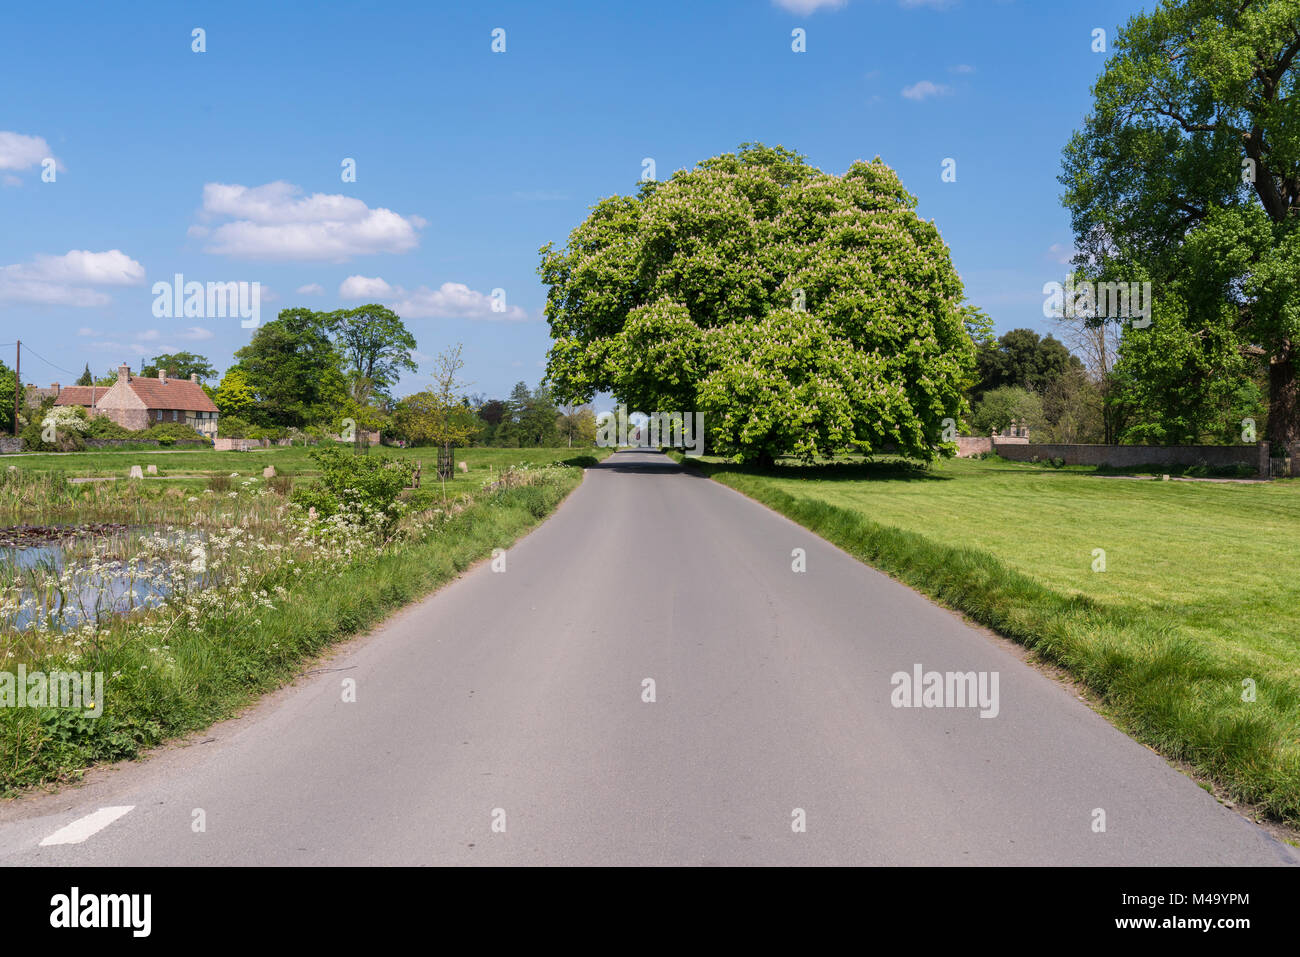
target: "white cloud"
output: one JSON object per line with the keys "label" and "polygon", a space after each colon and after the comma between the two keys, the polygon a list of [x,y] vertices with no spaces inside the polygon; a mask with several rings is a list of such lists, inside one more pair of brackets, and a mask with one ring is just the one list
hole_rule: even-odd
{"label": "white cloud", "polygon": [[92,287],[136,285],[145,281],[145,267],[117,249],[98,253],[85,250],[73,250],[62,256],[37,255],[31,263],[16,264],[0,267],[0,301],[8,301],[83,307],[100,307],[111,301],[107,293]]}
{"label": "white cloud", "polygon": [[348,276],[339,286],[339,296],[344,299],[385,298],[394,294],[394,288],[381,278],[377,277],[372,278],[359,275]]}
{"label": "white cloud", "polygon": [[[8,131],[0,131],[0,170],[21,170],[38,165],[46,158],[52,158],[52,152],[46,140],[38,136],[28,136]],[[62,170],[64,166],[56,160],[56,169]]]}
{"label": "white cloud", "polygon": [[31,266],[4,267],[8,269],[21,269],[26,278],[95,285],[135,285],[144,282],[145,274],[143,266],[119,250],[96,253],[85,250],[72,250],[62,256],[38,255]]}
{"label": "white cloud", "polygon": [[844,6],[847,0],[773,0],[774,5],[793,13],[804,15],[813,13],[822,8],[831,9],[838,9]]}
{"label": "white cloud", "polygon": [[320,295],[324,293],[324,287],[317,283],[312,283],[298,287],[295,293],[302,295]]}
{"label": "white cloud", "polygon": [[427,225],[427,221],[417,215],[404,217],[386,208],[371,209],[360,199],[339,194],[302,195],[301,187],[279,181],[252,188],[235,184],[208,183],[204,185],[202,214],[206,219],[223,218],[234,220],[215,227],[207,252],[235,257],[278,260],[342,262],[359,255],[407,252],[419,244],[417,230]]}
{"label": "white cloud", "polygon": [[185,332],[180,334],[180,338],[189,341],[204,341],[214,338],[214,333],[209,329],[197,326],[187,327]]}
{"label": "white cloud", "polygon": [[80,337],[91,337],[101,335],[100,331],[87,327],[80,327],[76,334]]}
{"label": "white cloud", "polygon": [[972,74],[976,72],[976,68],[968,64],[958,64],[949,68],[949,72],[956,74]]}
{"label": "white cloud", "polygon": [[902,89],[901,93],[904,98],[920,101],[929,97],[945,95],[952,91],[948,86],[934,83],[928,80],[923,80]]}
{"label": "white cloud", "polygon": [[503,311],[492,311],[493,300],[490,295],[471,289],[463,283],[445,282],[435,290],[423,285],[413,290],[391,285],[381,278],[353,275],[342,281],[339,290],[340,297],[347,299],[370,299],[382,302],[405,319],[436,318],[453,318],[521,320],[528,319],[527,311],[515,306],[509,306]]}
{"label": "white cloud", "polygon": [[404,318],[454,318],[524,320],[528,318],[526,311],[516,306],[508,306],[504,312],[494,312],[491,308],[493,301],[489,295],[473,290],[461,283],[444,282],[437,290],[422,286],[411,292],[398,288],[398,300],[389,304],[392,309]]}

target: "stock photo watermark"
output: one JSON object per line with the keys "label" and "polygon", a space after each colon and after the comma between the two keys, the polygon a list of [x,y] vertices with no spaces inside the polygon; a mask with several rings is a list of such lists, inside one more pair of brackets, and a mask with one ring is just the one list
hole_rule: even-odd
{"label": "stock photo watermark", "polygon": [[0,707],[10,708],[19,707],[79,709],[91,717],[98,717],[103,711],[103,672],[35,671],[28,673],[24,664],[18,664],[16,672],[0,671]]}
{"label": "stock photo watermark", "polygon": [[1133,328],[1147,328],[1151,323],[1152,283],[1095,282],[1087,281],[1076,283],[1073,277],[1068,277],[1064,284],[1053,281],[1044,284],[1041,291],[1044,295],[1043,314],[1045,318],[1087,318],[1131,320]]}
{"label": "stock photo watermark", "polygon": [[155,296],[151,313],[158,318],[241,318],[241,328],[257,328],[260,322],[261,310],[261,293],[260,282],[235,281],[202,283],[195,281],[186,282],[183,275],[177,272],[171,282],[161,281],[154,283],[151,292]]}
{"label": "stock photo watermark", "polygon": [[980,718],[994,718],[1000,713],[999,690],[999,672],[952,672],[924,671],[923,665],[916,663],[911,673],[900,671],[891,676],[891,705],[896,708],[978,708]]}
{"label": "stock photo watermark", "polygon": [[604,412],[596,417],[597,432],[595,444],[599,447],[668,447],[685,449],[686,456],[697,457],[704,454],[704,420],[702,412],[688,413],[678,412],[628,413],[626,406],[620,404],[614,412]]}

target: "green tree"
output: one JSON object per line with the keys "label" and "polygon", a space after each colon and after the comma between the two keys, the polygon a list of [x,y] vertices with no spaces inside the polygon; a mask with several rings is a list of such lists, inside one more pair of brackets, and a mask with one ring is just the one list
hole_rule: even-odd
{"label": "green tree", "polygon": [[1071,444],[1077,443],[1100,444],[1106,441],[1105,421],[1103,413],[1104,397],[1101,383],[1082,368],[1071,368],[1048,385],[1041,397],[1042,410],[1045,426],[1036,437],[1045,442]]}
{"label": "green tree", "polygon": [[465,384],[458,379],[464,364],[461,357],[462,346],[458,344],[434,358],[433,387],[405,398],[398,403],[393,416],[393,430],[416,444],[432,444],[442,448],[444,457],[449,467],[453,448],[467,444],[479,429],[479,420],[461,395]]}
{"label": "green tree", "polygon": [[597,433],[597,426],[594,412],[589,405],[577,405],[569,403],[561,408],[556,423],[556,429],[560,438],[571,448],[576,444],[580,447],[587,447],[595,444]]}
{"label": "green tree", "polygon": [[218,387],[214,401],[218,408],[222,418],[229,416],[242,418],[250,414],[256,405],[256,399],[245,370],[237,365],[227,370]]}
{"label": "green tree", "polygon": [[889,445],[921,458],[939,454],[946,417],[961,419],[974,366],[974,346],[966,323],[978,317],[963,308],[963,288],[934,224],[921,220],[896,174],[879,160],[854,163],[842,177],[822,173],[785,148],[745,144],[737,154],[722,154],[661,182],[642,183],[637,195],[606,198],[570,235],[565,249],[542,246],[539,273],[549,287],[546,311],[553,339],[546,376],[563,401],[591,401],[596,391],[609,391],[635,411],[703,411],[714,449],[747,460],[763,461],[790,452],[809,458],[855,445],[868,449]]}
{"label": "green tree", "polygon": [[170,378],[187,379],[193,374],[197,374],[200,382],[216,376],[216,370],[206,357],[185,351],[155,356],[150,363],[141,369],[141,376],[152,378],[157,376],[159,370],[165,371]]}
{"label": "green tree", "polygon": [[523,424],[532,400],[532,394],[525,382],[519,381],[513,388],[510,394],[503,403],[503,413],[495,434],[495,444],[507,447],[524,447],[527,443]]}
{"label": "green tree", "polygon": [[257,400],[251,416],[260,424],[298,427],[324,421],[333,421],[345,406],[347,395],[342,359],[331,338],[332,320],[330,314],[314,312],[303,307],[281,310],[278,318],[259,326],[249,344],[236,351],[235,355]]}
{"label": "green tree", "polygon": [[14,409],[16,397],[15,372],[0,359],[0,429],[12,435],[14,431]]}
{"label": "green tree", "polygon": [[411,355],[418,343],[397,314],[379,304],[369,304],[349,310],[340,310],[331,314],[331,325],[337,346],[348,362],[348,373],[353,385],[353,396],[360,402],[364,402],[371,396],[386,397],[403,370],[415,371],[417,367]]}
{"label": "green tree", "polygon": [[[1192,335],[1237,339],[1221,356],[1253,346],[1262,350],[1269,366],[1268,437],[1276,442],[1300,440],[1300,396],[1297,389],[1296,344],[1300,328],[1300,100],[1297,89],[1297,57],[1300,53],[1300,0],[1166,0],[1154,12],[1133,17],[1118,36],[1114,54],[1094,88],[1095,108],[1065,148],[1062,181],[1072,215],[1080,268],[1136,280],[1150,279],[1163,296],[1174,295],[1187,309],[1185,324]],[[1176,413],[1189,429],[1202,413],[1191,406]],[[1226,375],[1235,359],[1217,371]]]}
{"label": "green tree", "polygon": [[83,373],[76,381],[76,385],[81,386],[92,386],[94,383],[94,378],[89,368],[88,362],[86,363]]}
{"label": "green tree", "polygon": [[520,445],[530,447],[551,447],[560,443],[557,422],[560,414],[548,385],[543,381],[531,394],[519,417]]}
{"label": "green tree", "polygon": [[972,398],[977,399],[989,390],[1004,386],[1015,386],[1042,394],[1049,385],[1070,369],[1083,367],[1081,361],[1069,351],[1067,347],[1050,335],[1041,338],[1034,330],[1021,328],[1009,331],[993,342],[980,345],[977,354],[977,383],[972,391]]}
{"label": "green tree", "polygon": [[1012,421],[1029,426],[1031,436],[1043,429],[1045,424],[1042,399],[1035,393],[1018,386],[1001,386],[987,392],[975,407],[972,414],[972,426],[979,434],[990,434],[1006,430]]}
{"label": "green tree", "polygon": [[[1115,367],[1116,388],[1112,401],[1119,404],[1130,424],[1119,434],[1122,442],[1149,444],[1230,444],[1240,441],[1244,418],[1262,421],[1266,409],[1263,390],[1253,381],[1255,374],[1263,378],[1259,358],[1246,354],[1228,321],[1206,324],[1198,330],[1189,325],[1187,304],[1170,293],[1156,303],[1151,327],[1127,330],[1121,340],[1119,358]],[[1232,311],[1226,304],[1222,306],[1225,313]]]}

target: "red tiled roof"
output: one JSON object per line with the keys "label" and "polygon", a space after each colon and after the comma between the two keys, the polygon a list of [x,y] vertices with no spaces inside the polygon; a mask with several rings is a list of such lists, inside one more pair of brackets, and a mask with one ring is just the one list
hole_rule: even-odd
{"label": "red tiled roof", "polygon": [[185,379],[168,379],[164,382],[156,378],[140,377],[132,377],[129,381],[129,386],[144,403],[149,410],[171,410],[217,412],[217,407],[198,384]]}
{"label": "red tiled roof", "polygon": [[58,406],[77,405],[88,407],[92,406],[92,401],[96,403],[108,392],[110,386],[98,386],[94,387],[82,386],[68,386],[61,389],[54,404]]}

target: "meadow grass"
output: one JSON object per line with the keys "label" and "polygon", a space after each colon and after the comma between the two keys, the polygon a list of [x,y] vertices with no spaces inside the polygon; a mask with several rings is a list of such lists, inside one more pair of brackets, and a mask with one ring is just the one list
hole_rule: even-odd
{"label": "meadow grass", "polygon": [[[898,462],[752,469],[713,460],[695,463],[707,474],[799,522],[836,545],[1063,666],[1097,695],[1113,718],[1136,738],[1216,781],[1228,794],[1292,825],[1300,824],[1300,639],[1295,611],[1300,584],[1300,482],[1238,484],[1135,480],[993,460],[950,460],[925,469]],[[1255,701],[1245,701],[1247,680],[1253,683]]]}
{"label": "meadow grass", "polygon": [[[58,524],[92,521],[109,521],[143,525],[186,520],[196,510],[201,514],[221,510],[220,497],[248,480],[278,486],[277,491],[287,495],[294,482],[308,482],[320,474],[307,449],[296,445],[243,452],[185,451],[164,454],[114,450],[10,456],[0,456],[0,524]],[[456,468],[444,486],[449,499],[483,486],[507,468],[602,459],[611,450],[594,448],[468,448],[454,450],[454,460],[468,464],[468,473]],[[385,447],[372,449],[369,454],[419,462],[422,466],[422,489],[437,489],[440,498],[444,487],[435,474],[437,451],[430,448],[399,449]],[[158,475],[139,480],[126,479],[132,465],[157,465]],[[267,483],[261,475],[267,465],[275,467],[278,478]],[[112,478],[116,481],[68,482],[72,478]]]}
{"label": "meadow grass", "polygon": [[[0,468],[10,465],[23,469],[44,472],[61,472],[67,475],[85,476],[126,477],[132,465],[156,465],[161,475],[202,474],[239,472],[244,475],[259,474],[266,465],[275,466],[278,471],[313,472],[315,465],[309,456],[314,446],[270,446],[243,452],[204,449],[175,451],[153,448],[143,450],[102,449],[79,452],[0,455]],[[502,468],[520,464],[543,465],[581,455],[603,453],[609,451],[591,448],[519,448],[472,447],[454,449],[455,460],[469,462],[471,469]],[[431,473],[436,465],[438,451],[433,447],[404,448],[380,446],[372,448],[369,454],[422,462],[425,474]]]}

